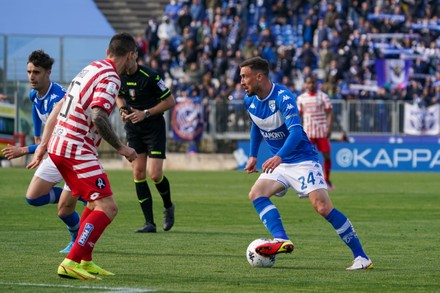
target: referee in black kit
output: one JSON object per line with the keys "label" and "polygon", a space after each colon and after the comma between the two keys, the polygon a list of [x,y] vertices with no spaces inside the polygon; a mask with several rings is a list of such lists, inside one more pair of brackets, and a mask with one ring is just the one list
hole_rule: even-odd
{"label": "referee in black kit", "polygon": [[168,231],[174,226],[174,206],[171,200],[171,193],[169,180],[163,175],[163,161],[166,157],[166,126],[163,113],[175,105],[175,99],[171,92],[157,72],[145,66],[140,65],[134,61],[125,74],[121,76],[121,87],[117,101],[120,115],[125,123],[125,127],[128,145],[136,150],[138,156],[132,163],[134,181],[137,195],[145,220],[145,225],[134,232],[141,233],[156,233],[156,227],[153,214],[153,198],[147,182],[146,172],[148,159],[148,175],[156,187],[163,201],[164,209],[163,230]]}

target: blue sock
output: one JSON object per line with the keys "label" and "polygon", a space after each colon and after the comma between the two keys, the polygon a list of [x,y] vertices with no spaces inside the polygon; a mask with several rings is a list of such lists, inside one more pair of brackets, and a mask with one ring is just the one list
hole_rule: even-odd
{"label": "blue sock", "polygon": [[34,199],[25,198],[28,203],[29,204],[35,206],[42,206],[51,203],[58,203],[63,189],[61,187],[57,187],[55,186],[50,190],[48,194],[39,197]]}
{"label": "blue sock", "polygon": [[353,252],[354,258],[361,256],[365,258],[368,258],[363,250],[362,246],[352,225],[348,218],[345,215],[335,208],[325,217],[328,222],[331,223],[334,228],[339,236]]}
{"label": "blue sock", "polygon": [[289,239],[284,229],[282,222],[281,217],[276,207],[272,203],[269,198],[265,197],[261,197],[254,200],[253,204],[261,220],[266,227],[273,236],[274,238]]}
{"label": "blue sock", "polygon": [[64,217],[60,217],[60,218],[66,225],[68,229],[68,230],[72,237],[72,241],[75,241],[76,238],[80,227],[80,218],[77,212],[75,210],[73,213],[69,215]]}

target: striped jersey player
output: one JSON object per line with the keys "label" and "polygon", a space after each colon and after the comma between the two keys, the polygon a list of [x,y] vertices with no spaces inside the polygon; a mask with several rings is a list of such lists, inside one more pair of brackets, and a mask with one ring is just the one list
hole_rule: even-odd
{"label": "striped jersey player", "polygon": [[315,76],[311,76],[306,78],[305,82],[306,90],[304,93],[297,97],[297,103],[304,129],[311,142],[316,146],[318,150],[323,154],[324,160],[323,169],[324,167],[324,175],[327,185],[330,190],[333,190],[334,188],[330,180],[330,174],[332,162],[330,154],[331,148],[329,139],[331,134],[332,114],[332,105],[329,96],[323,92],[317,89],[317,81]]}
{"label": "striped jersey player", "polygon": [[[116,103],[116,97],[120,87],[120,79],[114,69],[114,66],[110,60],[105,60],[95,61],[86,67],[74,78],[69,87],[66,95],[66,99],[60,112],[55,130],[50,142],[48,152],[61,156],[77,160],[89,160],[93,159],[98,155],[97,148],[101,142],[101,138],[96,127],[92,122],[92,107],[98,106],[103,109],[110,115]],[[100,166],[96,166],[91,170],[94,172],[100,170]],[[88,167],[86,172],[90,172],[92,167]]]}
{"label": "striped jersey player", "polygon": [[43,157],[47,149],[50,157],[62,175],[72,192],[72,196],[77,197],[81,196],[88,203],[81,216],[79,233],[70,251],[58,268],[57,272],[60,277],[90,280],[100,279],[101,276],[114,274],[97,266],[92,260],[92,252],[98,240],[106,228],[117,215],[118,208],[111,189],[109,180],[98,159],[97,149],[102,139],[106,141],[121,155],[131,162],[137,157],[135,150],[123,144],[115,133],[109,120],[109,116],[115,105],[121,82],[119,76],[125,72],[130,66],[136,62],[137,54],[136,42],[129,33],[121,33],[113,36],[107,50],[107,58],[93,62],[84,68],[72,81],[62,102],[57,104],[46,123],[46,128],[40,145],[37,149],[32,162],[28,164],[28,168],[34,168]]}

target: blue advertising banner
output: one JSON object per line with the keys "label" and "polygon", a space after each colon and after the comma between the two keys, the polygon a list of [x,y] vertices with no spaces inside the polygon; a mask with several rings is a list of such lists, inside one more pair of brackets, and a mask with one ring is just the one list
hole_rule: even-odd
{"label": "blue advertising banner", "polygon": [[432,172],[440,172],[440,144],[419,144],[405,143],[401,144],[381,143],[332,143],[332,171],[391,171]]}
{"label": "blue advertising banner", "polygon": [[[383,171],[406,172],[440,172],[440,143],[414,143],[410,142],[394,143],[384,142],[359,142],[349,143],[337,142],[331,144],[332,150],[332,171]],[[238,164],[237,169],[244,169],[249,151],[249,141],[240,141],[238,144],[238,149],[234,154]],[[257,168],[261,171],[261,165],[271,156],[265,144],[266,143],[262,143],[260,148]]]}

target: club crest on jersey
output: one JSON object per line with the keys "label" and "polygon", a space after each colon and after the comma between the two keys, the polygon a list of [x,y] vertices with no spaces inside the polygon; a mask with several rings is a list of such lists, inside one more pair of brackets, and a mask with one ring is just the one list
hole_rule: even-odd
{"label": "club crest on jersey", "polygon": [[135,100],[136,98],[136,96],[135,89],[129,89],[129,93],[131,100]]}
{"label": "club crest on jersey", "polygon": [[273,112],[275,112],[276,105],[275,104],[275,100],[270,100],[269,103],[269,109]]}
{"label": "club crest on jersey", "polygon": [[98,178],[96,181],[96,186],[100,189],[102,189],[106,187],[106,183],[105,182],[102,178]]}

